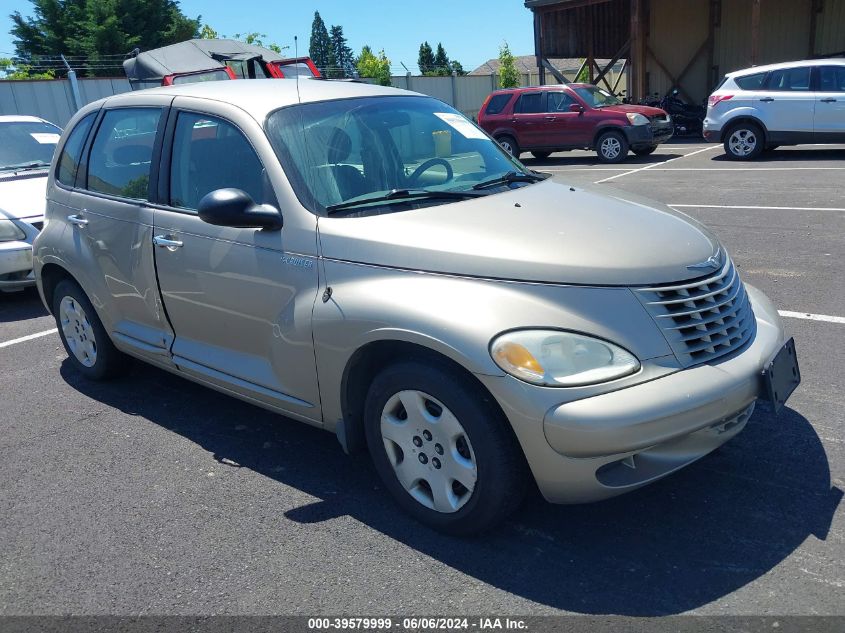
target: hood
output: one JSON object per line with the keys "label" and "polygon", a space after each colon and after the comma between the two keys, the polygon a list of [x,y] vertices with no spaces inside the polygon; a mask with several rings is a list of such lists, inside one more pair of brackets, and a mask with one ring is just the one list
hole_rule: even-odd
{"label": "hood", "polygon": [[663,109],[644,105],[628,104],[622,104],[618,105],[610,106],[601,109],[604,111],[609,111],[625,113],[639,113],[650,118],[657,116],[663,117],[667,114]]}
{"label": "hood", "polygon": [[680,281],[700,276],[706,272],[686,266],[703,262],[718,252],[720,246],[715,236],[688,216],[652,201],[605,187],[587,189],[570,185],[557,176],[536,184],[481,198],[374,216],[318,219],[322,252],[325,257],[374,265],[467,276],[539,282],[596,285],[640,285]]}
{"label": "hood", "polygon": [[26,172],[13,175],[0,175],[0,212],[12,219],[36,218],[44,215],[46,204],[46,188],[48,177],[48,170],[43,170],[36,172]]}

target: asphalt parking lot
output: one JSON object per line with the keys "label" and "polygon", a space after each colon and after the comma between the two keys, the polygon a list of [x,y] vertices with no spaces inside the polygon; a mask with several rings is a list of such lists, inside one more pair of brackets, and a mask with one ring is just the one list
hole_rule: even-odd
{"label": "asphalt parking lot", "polygon": [[135,364],[129,376],[111,383],[88,383],[72,370],[55,332],[33,337],[55,327],[33,292],[0,296],[0,394],[0,614],[446,614],[617,614],[647,616],[693,612],[703,614],[845,614],[845,334],[845,146],[776,149],[750,165],[725,161],[720,146],[674,141],[650,156],[615,166],[600,165],[591,152],[566,152],[540,162],[523,155],[526,164],[581,184],[593,183],[639,193],[675,206],[710,226],[726,244],[745,281],[760,287],[788,317],[784,321],[797,346],[804,381],[779,416],[761,404],[745,431],[722,449],[668,479],[626,496],[589,506],[550,506],[535,496],[499,530],[474,540],[439,536],[400,514],[383,490],[365,455],[346,458],[332,435],[266,412],[155,369]]}

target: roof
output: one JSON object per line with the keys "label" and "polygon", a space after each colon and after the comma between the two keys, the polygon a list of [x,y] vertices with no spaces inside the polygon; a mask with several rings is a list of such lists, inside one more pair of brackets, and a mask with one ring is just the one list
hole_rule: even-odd
{"label": "roof", "polygon": [[159,81],[165,76],[176,73],[185,73],[220,68],[225,68],[224,60],[239,60],[260,57],[267,61],[278,61],[284,58],[270,49],[234,40],[224,39],[194,39],[139,53],[123,62],[124,71],[131,82]]}
{"label": "roof", "polygon": [[41,118],[33,116],[25,115],[0,115],[0,123],[7,123],[38,122],[49,123],[49,122]]}
{"label": "roof", "polygon": [[[584,58],[548,58],[547,61],[555,68],[562,73],[575,74],[580,68],[584,61]],[[514,56],[514,63],[518,73],[525,74],[538,72],[537,59],[534,55]],[[499,74],[500,63],[498,58],[492,58],[469,73],[471,75],[482,75]],[[610,60],[604,59],[597,59],[596,62],[602,69]],[[621,65],[622,59],[616,64]]]}
{"label": "roof", "polygon": [[802,60],[777,63],[751,67],[744,69],[733,71],[726,74],[729,77],[766,72],[772,70],[805,66],[832,65],[838,65],[845,66],[845,58],[816,58],[818,59]]}
{"label": "roof", "polygon": [[415,92],[365,83],[335,81],[315,79],[257,79],[181,84],[123,93],[108,97],[86,107],[86,112],[103,104],[129,106],[151,96],[161,95],[174,97],[187,96],[229,103],[249,113],[259,121],[264,119],[268,113],[281,107],[302,103],[373,96],[426,96]]}

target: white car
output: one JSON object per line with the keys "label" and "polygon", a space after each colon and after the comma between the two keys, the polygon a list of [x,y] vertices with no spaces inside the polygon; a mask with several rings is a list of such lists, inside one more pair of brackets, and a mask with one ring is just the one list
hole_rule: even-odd
{"label": "white car", "polygon": [[32,269],[32,243],[43,227],[47,178],[49,173],[49,165],[62,130],[53,124],[34,116],[0,116],[0,292],[16,291],[36,284]]}
{"label": "white car", "polygon": [[803,143],[845,143],[845,58],[830,58],[776,64],[756,67],[729,73],[709,98],[703,131],[705,140],[724,143],[726,155],[731,159],[746,160],[755,158],[763,152],[781,145],[793,145]]}

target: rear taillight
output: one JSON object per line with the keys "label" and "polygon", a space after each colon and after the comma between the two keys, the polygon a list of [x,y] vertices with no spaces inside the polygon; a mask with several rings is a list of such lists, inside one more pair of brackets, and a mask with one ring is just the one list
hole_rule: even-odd
{"label": "rear taillight", "polygon": [[708,107],[713,107],[724,101],[727,101],[733,98],[734,95],[730,94],[724,94],[718,95],[714,94],[709,97],[708,102]]}

